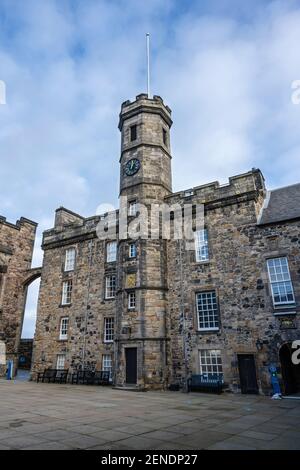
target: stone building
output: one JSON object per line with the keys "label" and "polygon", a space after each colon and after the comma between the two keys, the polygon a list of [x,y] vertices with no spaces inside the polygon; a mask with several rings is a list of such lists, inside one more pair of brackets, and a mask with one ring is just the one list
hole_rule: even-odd
{"label": "stone building", "polygon": [[[270,393],[269,365],[274,363],[280,372],[285,393],[300,391],[299,366],[291,362],[292,342],[299,338],[300,286],[300,184],[268,192],[261,172],[256,169],[229,179],[229,184],[211,183],[176,193],[172,192],[170,134],[171,111],[157,95],[151,98],[142,93],[134,102],[127,101],[122,104],[119,125],[121,133],[120,180],[120,207],[116,212],[85,218],[62,207],[56,210],[54,227],[43,234],[44,259],[42,271],[33,357],[33,376],[47,366],[72,369],[108,369],[116,386],[132,386],[140,388],[165,388],[172,384],[184,384],[191,373],[221,374],[229,389],[246,393]],[[190,207],[193,231],[192,246],[176,236],[175,224],[179,213],[186,217],[185,207]],[[167,219],[161,214],[153,231],[151,210],[159,205],[166,209]],[[196,219],[198,205],[204,210],[204,225],[199,228]],[[170,222],[170,237],[164,235],[164,224]]]}
{"label": "stone building", "polygon": [[[27,289],[28,285],[39,275],[38,269],[32,270],[31,265],[35,236],[37,223],[22,217],[16,224],[9,223],[4,217],[0,217],[0,340],[5,343],[6,355],[7,360],[12,359],[14,362],[14,371],[17,367],[19,351],[19,346],[22,329],[23,320]],[[1,365],[0,376],[5,372],[5,364]]]}

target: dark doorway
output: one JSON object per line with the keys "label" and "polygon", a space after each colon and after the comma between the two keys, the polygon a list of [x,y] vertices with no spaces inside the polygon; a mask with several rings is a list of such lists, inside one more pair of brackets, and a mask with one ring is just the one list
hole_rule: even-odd
{"label": "dark doorway", "polygon": [[137,382],[137,348],[127,348],[125,349],[126,361],[126,383],[129,384],[136,384]]}
{"label": "dark doorway", "polygon": [[295,393],[300,392],[300,364],[297,365],[293,364],[291,359],[292,355],[295,350],[291,348],[291,343],[285,343],[280,349],[279,353],[282,373],[283,385],[284,390],[283,391],[284,394],[287,395]]}
{"label": "dark doorway", "polygon": [[258,389],[256,373],[254,354],[242,354],[238,356],[238,361],[239,371],[241,386],[241,392],[244,394],[258,394]]}

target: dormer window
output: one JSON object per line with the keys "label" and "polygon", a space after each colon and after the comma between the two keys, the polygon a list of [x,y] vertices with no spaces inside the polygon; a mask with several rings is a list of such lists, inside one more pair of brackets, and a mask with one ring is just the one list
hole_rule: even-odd
{"label": "dormer window", "polygon": [[137,125],[134,125],[130,127],[130,138],[131,142],[136,140],[137,138]]}

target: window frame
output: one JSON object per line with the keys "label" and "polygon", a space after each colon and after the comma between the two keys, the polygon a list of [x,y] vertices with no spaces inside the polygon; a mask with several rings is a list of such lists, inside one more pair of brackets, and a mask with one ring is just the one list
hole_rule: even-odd
{"label": "window frame", "polygon": [[[194,233],[195,255],[195,261],[198,263],[202,263],[209,262],[210,260],[209,240],[207,227],[204,228],[199,230],[195,230]],[[205,258],[202,257],[201,252],[203,249],[205,252]],[[201,234],[201,238],[200,239],[199,234]]]}
{"label": "window frame", "polygon": [[[136,292],[134,291],[132,291],[128,293],[128,297],[127,301],[128,310],[135,310],[136,308]],[[132,303],[132,299],[134,299],[133,305]]]}
{"label": "window frame", "polygon": [[[275,308],[283,306],[295,305],[295,295],[292,281],[290,273],[288,258],[287,256],[278,256],[276,257],[268,258],[266,261],[267,264],[268,278],[271,290],[272,301]],[[275,299],[274,288],[273,290],[274,285],[279,285],[284,283],[284,285],[289,284],[291,289],[291,293],[294,300],[276,302]],[[287,269],[286,273],[282,270],[283,264],[280,263],[280,273],[276,272],[276,268],[275,273],[271,273],[271,269],[270,262],[276,260],[285,260]],[[272,276],[276,276],[281,275],[283,278],[284,274],[288,274],[288,279],[284,279],[280,280],[272,281]],[[288,296],[287,292],[285,295]],[[279,293],[280,297],[282,295]],[[275,268],[273,265],[272,268]]]}
{"label": "window frame", "polygon": [[[108,371],[109,373],[109,379],[111,382],[112,378],[113,369],[112,364],[112,354],[107,353],[103,353],[105,354],[102,354],[102,371]],[[104,364],[106,363],[108,357],[111,359],[108,361],[110,364],[109,366]]]}
{"label": "window frame", "polygon": [[[214,290],[210,290],[208,291],[196,292],[196,303],[197,325],[197,331],[201,332],[210,331],[214,331],[216,332],[220,330],[220,314],[218,302],[217,292]],[[203,300],[205,295],[206,296],[209,294],[213,295],[215,302],[211,301],[211,305],[215,304],[215,309],[208,310],[209,302],[203,303],[202,301],[202,306],[206,305],[206,310],[202,309],[202,313],[203,317],[202,323],[206,323],[205,322],[204,318],[207,317],[206,322],[211,323],[210,317],[213,316],[213,322],[219,326],[210,326],[200,327],[201,322],[200,321],[200,317],[199,302],[198,297],[202,296]]]}
{"label": "window frame", "polygon": [[[61,317],[60,321],[59,336],[59,340],[67,340],[68,338],[69,321],[69,317],[65,316],[63,317]],[[62,333],[63,329],[67,332],[66,333]],[[67,325],[67,326],[63,325],[65,322]],[[62,327],[64,326],[64,328]]]}
{"label": "window frame", "polygon": [[[110,300],[115,298],[116,294],[116,274],[105,275],[105,294],[104,296],[105,300]],[[114,283],[110,286],[108,286],[108,280],[114,278]],[[108,295],[109,288],[111,290],[112,294],[113,295]]]}
{"label": "window frame", "polygon": [[[135,243],[130,243],[129,246],[129,258],[131,259],[136,258],[137,254],[137,248]],[[134,249],[134,254],[132,254],[132,246]]]}
{"label": "window frame", "polygon": [[135,142],[137,139],[137,124],[134,124],[130,126],[130,142]]}
{"label": "window frame", "polygon": [[[65,257],[64,268],[64,272],[69,272],[74,271],[75,267],[76,259],[76,248],[74,247],[69,247],[69,248],[65,250]],[[70,258],[68,258],[68,253],[70,253],[71,252],[75,254]],[[68,266],[71,265],[71,267]]]}
{"label": "window frame", "polygon": [[[138,206],[137,200],[133,200],[128,202],[128,215],[132,217],[136,217],[138,210],[137,208]],[[131,209],[134,208],[134,210]]]}
{"label": "window frame", "polygon": [[[214,375],[222,376],[222,380],[224,380],[223,364],[222,357],[222,351],[219,349],[200,349],[198,354],[199,360],[199,370],[201,375],[206,375],[208,379]],[[207,369],[215,367],[219,370],[216,371],[210,370]],[[214,355],[215,363],[213,362],[213,358],[212,353],[219,353]],[[201,361],[203,357],[206,361]],[[218,363],[218,358],[220,360]]]}
{"label": "window frame", "polygon": [[105,317],[104,320],[104,335],[103,339],[104,343],[113,343],[114,341],[114,317]]}
{"label": "window frame", "polygon": [[[66,361],[66,354],[62,353],[58,353],[60,354],[57,354],[56,359],[56,369],[59,370],[64,370]],[[63,358],[62,368],[61,365],[59,363],[61,358]]]}
{"label": "window frame", "polygon": [[[116,240],[112,240],[106,243],[106,262],[108,263],[112,263],[117,261],[117,242]],[[112,251],[111,247],[114,246],[114,248]]]}
{"label": "window frame", "polygon": [[[72,279],[69,279],[62,282],[62,288],[61,305],[64,306],[71,305],[72,301],[73,286],[73,282]],[[65,290],[65,286],[72,286],[70,288],[66,287],[66,289]]]}

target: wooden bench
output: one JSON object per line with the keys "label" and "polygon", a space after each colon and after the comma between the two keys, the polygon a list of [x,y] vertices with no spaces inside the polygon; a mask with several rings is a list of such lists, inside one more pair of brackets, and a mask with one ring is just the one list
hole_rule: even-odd
{"label": "wooden bench", "polygon": [[221,394],[224,387],[223,377],[218,374],[212,375],[202,374],[197,375],[192,375],[188,380],[188,391],[197,391],[217,393]]}
{"label": "wooden bench", "polygon": [[66,383],[67,381],[68,373],[68,369],[64,370],[47,368],[43,372],[39,372],[37,376],[37,382],[41,381],[40,380],[44,383],[44,382],[51,383],[51,382],[56,383]]}

